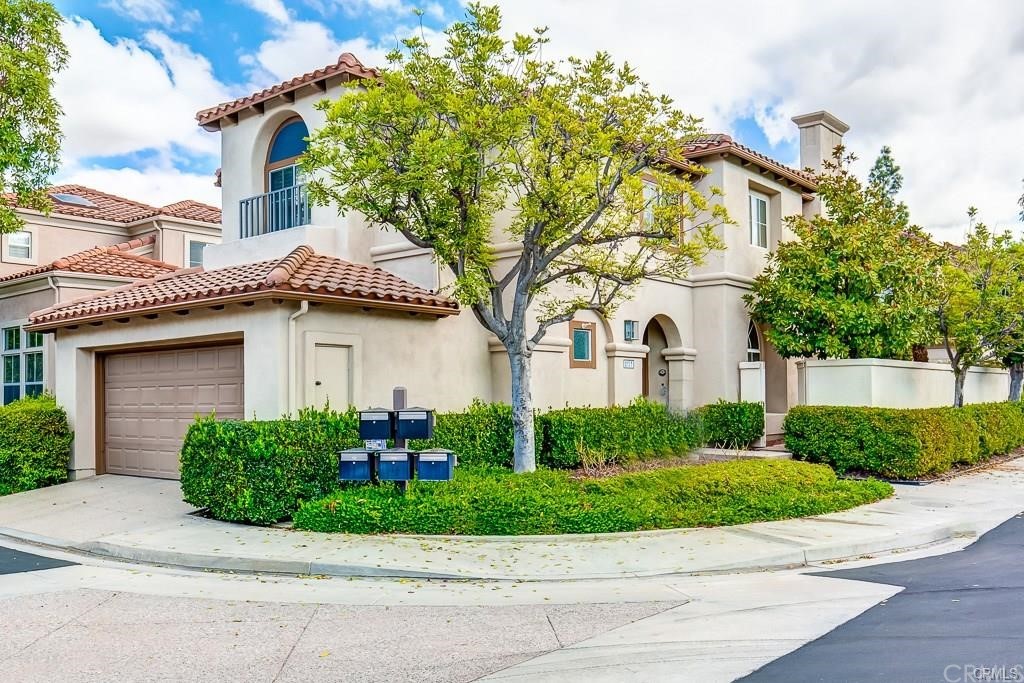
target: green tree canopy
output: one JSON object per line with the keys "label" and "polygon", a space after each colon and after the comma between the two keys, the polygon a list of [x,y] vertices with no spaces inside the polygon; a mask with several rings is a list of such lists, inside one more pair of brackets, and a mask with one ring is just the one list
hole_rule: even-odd
{"label": "green tree canopy", "polygon": [[838,147],[818,178],[818,191],[825,213],[808,219],[799,215],[785,219],[798,240],[781,242],[745,298],[754,320],[766,326],[765,336],[783,357],[854,358],[883,358],[910,359],[912,346],[934,339],[930,304],[937,274],[937,249],[921,229],[910,224],[907,207],[893,197],[903,183],[889,148],[884,148],[865,185],[849,170],[854,157]]}
{"label": "green tree canopy", "polygon": [[[570,320],[580,309],[607,315],[647,277],[680,278],[718,242],[713,227],[726,219],[724,209],[696,189],[690,180],[699,170],[682,161],[685,141],[701,132],[698,120],[679,111],[668,97],[655,95],[628,65],[616,65],[606,52],[561,63],[542,58],[545,30],[507,40],[501,36],[498,9],[471,4],[465,21],[450,26],[445,47],[434,52],[420,37],[404,41],[404,49],[394,51],[379,78],[322,105],[327,123],[313,134],[303,165],[311,177],[310,197],[319,204],[334,203],[342,214],[355,209],[373,226],[400,231],[413,244],[430,249],[451,274],[451,291],[506,348],[510,360],[517,471],[534,469],[534,441],[530,372],[531,353],[551,326]],[[523,249],[498,258],[499,245],[520,242]]]}
{"label": "green tree canopy", "polygon": [[[985,363],[1012,361],[1024,327],[1024,247],[1013,240],[1010,232],[994,233],[981,222],[971,227],[964,246],[948,246],[948,257],[941,269],[941,278],[934,308],[938,330],[954,373],[953,406],[963,405],[965,381],[969,367]],[[976,212],[973,207],[969,213],[973,223]]]}
{"label": "green tree canopy", "polygon": [[[21,226],[13,207],[19,205],[44,211],[49,209],[49,200],[44,191],[50,176],[57,170],[60,148],[59,107],[51,92],[54,74],[66,65],[67,53],[59,33],[60,15],[51,4],[38,0],[0,0],[0,232],[9,232]],[[4,198],[6,193],[11,193],[13,198]]]}

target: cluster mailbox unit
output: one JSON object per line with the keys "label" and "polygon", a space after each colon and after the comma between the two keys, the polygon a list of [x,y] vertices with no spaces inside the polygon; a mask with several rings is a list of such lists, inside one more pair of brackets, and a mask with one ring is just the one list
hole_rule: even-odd
{"label": "cluster mailbox unit", "polygon": [[[451,481],[457,461],[456,455],[451,451],[443,449],[431,449],[418,452],[405,447],[406,439],[430,439],[433,435],[434,411],[422,408],[413,408],[393,410],[375,408],[359,412],[359,434],[366,444],[365,448],[347,449],[339,453],[339,479],[354,481],[383,481],[406,482],[415,478],[422,481]],[[386,442],[394,439],[395,446],[387,449]]]}

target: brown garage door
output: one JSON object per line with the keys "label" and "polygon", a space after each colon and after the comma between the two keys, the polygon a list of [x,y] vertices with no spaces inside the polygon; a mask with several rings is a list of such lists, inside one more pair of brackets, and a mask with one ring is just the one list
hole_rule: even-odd
{"label": "brown garage door", "polygon": [[243,354],[241,345],[144,352],[120,353],[107,356],[104,365],[104,385],[105,405],[104,420],[105,466],[108,473],[179,479],[179,453],[183,437],[197,414],[205,415],[215,412],[218,418],[243,418]]}

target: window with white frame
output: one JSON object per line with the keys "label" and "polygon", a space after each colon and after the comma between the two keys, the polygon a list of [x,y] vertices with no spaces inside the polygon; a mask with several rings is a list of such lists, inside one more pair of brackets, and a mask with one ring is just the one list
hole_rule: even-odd
{"label": "window with white frame", "polygon": [[750,322],[748,326],[747,353],[747,362],[759,362],[762,360],[761,356],[760,339],[756,328],[753,322]]}
{"label": "window with white frame", "polygon": [[755,192],[751,192],[749,200],[750,244],[763,248],[768,248],[769,198],[765,195]]}
{"label": "window with white frame", "polygon": [[8,237],[8,256],[12,258],[25,259],[32,259],[32,233],[24,230],[11,233]]}
{"label": "window with white frame", "polygon": [[190,240],[189,242],[188,259],[188,268],[203,266],[203,258],[204,250],[208,243],[202,241]]}
{"label": "window with white frame", "polygon": [[655,208],[659,200],[659,190],[657,185],[653,181],[647,180],[643,180],[643,194],[644,206],[643,221],[645,226],[653,226],[655,219]]}
{"label": "window with white frame", "polygon": [[43,338],[40,332],[26,332],[19,326],[3,327],[0,336],[0,353],[2,357],[3,405],[27,396],[34,396],[42,393],[44,384],[43,351]]}

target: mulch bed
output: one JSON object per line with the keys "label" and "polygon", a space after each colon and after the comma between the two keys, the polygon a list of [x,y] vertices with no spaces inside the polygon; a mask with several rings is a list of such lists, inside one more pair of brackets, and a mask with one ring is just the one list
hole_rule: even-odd
{"label": "mulch bed", "polygon": [[605,478],[626,473],[642,472],[665,468],[675,468],[687,466],[695,466],[699,464],[692,456],[676,456],[668,458],[655,458],[644,460],[637,460],[619,464],[608,464],[585,468],[574,469],[569,472],[570,479],[592,479]]}
{"label": "mulch bed", "polygon": [[928,475],[913,479],[891,479],[856,471],[850,471],[839,478],[862,480],[873,478],[893,484],[912,485],[925,485],[937,482],[950,480],[962,476],[997,468],[1004,463],[1024,457],[1024,447],[1008,454],[993,456],[984,462],[972,465],[964,464],[956,465],[947,472],[935,475]]}

